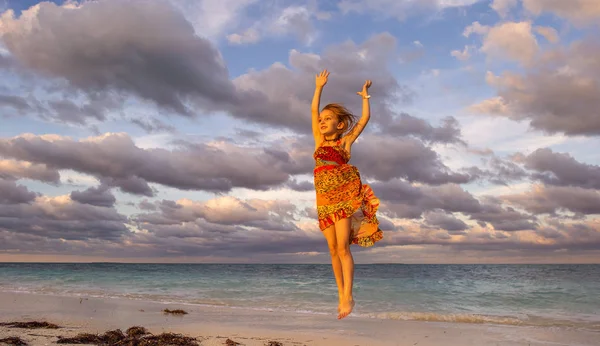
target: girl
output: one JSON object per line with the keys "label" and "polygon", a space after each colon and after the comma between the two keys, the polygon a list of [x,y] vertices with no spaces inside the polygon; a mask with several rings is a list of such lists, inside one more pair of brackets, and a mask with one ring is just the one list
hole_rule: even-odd
{"label": "girl", "polygon": [[342,319],[352,312],[354,304],[352,293],[354,270],[354,263],[349,244],[357,244],[364,247],[369,247],[384,237],[375,214],[380,203],[368,185],[362,185],[358,170],[348,163],[351,154],[351,146],[363,130],[370,118],[370,110],[368,89],[371,85],[371,80],[366,81],[361,92],[356,93],[362,97],[363,107],[362,116],[358,122],[348,110],[339,104],[327,104],[319,114],[320,95],[329,75],[328,70],[324,70],[316,76],[316,86],[312,106],[312,128],[315,141],[315,150],[314,157],[316,164],[314,171],[314,180],[319,226],[327,241],[331,256],[332,266],[339,294],[338,319]]}

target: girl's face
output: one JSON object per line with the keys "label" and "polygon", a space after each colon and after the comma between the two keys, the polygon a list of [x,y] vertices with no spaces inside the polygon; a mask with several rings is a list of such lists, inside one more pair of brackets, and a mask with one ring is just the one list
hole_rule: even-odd
{"label": "girl's face", "polygon": [[338,121],[338,117],[329,110],[325,110],[320,113],[319,120],[319,129],[321,134],[325,136],[333,135],[339,133],[343,128],[343,123]]}

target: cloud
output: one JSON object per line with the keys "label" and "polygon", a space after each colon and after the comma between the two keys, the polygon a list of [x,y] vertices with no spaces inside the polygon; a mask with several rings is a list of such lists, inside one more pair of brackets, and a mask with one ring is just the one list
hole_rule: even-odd
{"label": "cloud", "polygon": [[[373,183],[372,187],[380,200],[385,201],[382,205],[383,213],[392,217],[399,218],[418,219],[422,217],[423,213],[443,211],[449,215],[453,213],[461,213],[476,221],[483,227],[489,223],[498,231],[512,231],[533,230],[537,228],[536,216],[524,214],[510,207],[503,207],[501,200],[493,197],[484,197],[476,198],[456,184],[448,184],[437,186],[423,186],[417,187],[398,180],[388,183]],[[443,221],[450,222],[450,217],[442,218],[434,214],[433,219],[439,223]],[[433,217],[429,216],[430,223]]]}
{"label": "cloud", "polygon": [[[74,8],[70,6],[59,6],[50,2],[40,3],[24,11],[17,18],[12,10],[6,11],[0,18],[0,38],[12,56],[23,66],[44,77],[63,79],[71,86],[85,93],[92,103],[95,98],[112,98],[113,94],[125,93],[150,101],[181,114],[190,115],[194,114],[186,103],[191,100],[208,109],[235,99],[235,90],[228,78],[228,72],[217,49],[207,40],[195,35],[193,27],[183,19],[179,11],[164,1],[155,1],[151,3],[102,1],[84,3]],[[53,103],[60,113],[67,112],[67,117],[74,117],[81,109],[70,101],[60,100]],[[96,114],[96,118],[102,118],[103,114]],[[113,24],[106,26],[107,21]]]}
{"label": "cloud", "polygon": [[600,193],[594,190],[590,190],[577,187],[562,187],[552,186],[534,185],[531,190],[523,194],[515,195],[505,195],[500,198],[513,204],[523,208],[529,212],[535,214],[549,214],[554,215],[561,211],[569,211],[579,214],[600,214]]}
{"label": "cloud", "polygon": [[28,203],[32,201],[36,198],[36,194],[30,191],[23,185],[18,185],[13,181],[6,180],[0,179],[0,204],[13,204]]}
{"label": "cloud", "polygon": [[393,17],[399,20],[403,20],[416,13],[422,12],[443,10],[449,8],[463,7],[472,5],[480,1],[478,0],[425,0],[421,1],[403,0],[342,0],[337,4],[342,13],[357,12],[359,13],[372,12],[384,17]]}
{"label": "cloud", "polygon": [[310,133],[310,125],[306,117],[306,107],[310,104],[314,89],[314,75],[325,68],[331,71],[328,83],[323,92],[322,105],[332,102],[342,103],[352,110],[361,110],[361,100],[356,94],[368,78],[374,82],[370,90],[372,95],[371,112],[378,115],[373,118],[373,123],[383,122],[388,123],[395,113],[393,107],[410,102],[414,96],[414,92],[406,86],[400,84],[389,71],[389,65],[394,60],[396,49],[396,39],[387,32],[373,36],[364,42],[359,44],[349,41],[327,47],[321,55],[291,50],[289,57],[289,68],[280,63],[275,63],[262,71],[251,71],[234,79],[233,82],[241,93],[254,96],[244,100],[244,109],[247,116],[237,115],[252,121],[290,128],[301,133]]}
{"label": "cloud", "polygon": [[551,13],[559,17],[565,18],[574,23],[580,26],[596,23],[600,21],[600,3],[592,0],[573,0],[565,2],[566,1],[553,0],[549,1],[545,0],[523,0],[523,7],[530,12],[538,16],[546,12]]}
{"label": "cloud", "polygon": [[[519,62],[524,65],[530,65],[534,60],[538,52],[538,46],[537,41],[532,32],[532,26],[530,22],[505,22],[499,24],[484,31],[480,29],[473,29],[475,32],[484,34],[483,43],[480,50],[485,53],[490,57],[510,60]],[[466,28],[465,32],[469,31]]]}
{"label": "cloud", "polygon": [[453,50],[450,55],[461,61],[466,61],[470,59],[471,55],[470,51],[472,50],[472,46],[470,46],[466,45],[462,51],[458,50]]}
{"label": "cloud", "polygon": [[434,226],[447,231],[452,234],[463,234],[463,231],[470,228],[466,223],[459,219],[451,215],[444,212],[427,212],[425,215],[425,222],[427,225]]}
{"label": "cloud", "polygon": [[55,197],[37,196],[33,201],[29,195],[25,204],[16,204],[0,205],[0,231],[41,236],[48,239],[83,240],[94,238],[115,241],[125,234],[129,232],[124,224],[128,219],[111,208],[101,207],[88,204],[82,204],[71,200],[69,195]]}
{"label": "cloud", "polygon": [[489,32],[490,28],[490,27],[485,25],[481,25],[477,20],[470,25],[465,28],[462,35],[468,38],[473,33],[481,35],[485,35]]}
{"label": "cloud", "polygon": [[193,26],[197,35],[216,40],[222,37],[225,33],[235,29],[239,26],[239,23],[245,21],[245,13],[248,8],[256,4],[258,0],[170,0],[170,3],[178,9]]}
{"label": "cloud", "polygon": [[579,162],[568,153],[557,153],[548,148],[541,148],[526,156],[518,155],[515,157],[515,161],[523,163],[525,168],[535,171],[533,178],[537,179],[547,184],[562,186],[571,186],[580,187],[586,189],[600,189],[600,166],[587,164]]}
{"label": "cloud", "polygon": [[101,185],[97,187],[91,187],[83,191],[75,191],[71,192],[70,196],[71,200],[81,203],[86,204],[102,207],[111,207],[115,205],[116,199],[114,195],[110,191],[110,187]]}
{"label": "cloud", "polygon": [[507,16],[510,11],[513,7],[517,6],[518,1],[516,0],[493,0],[491,5],[489,6],[493,9],[498,13],[501,18],[503,18]]}
{"label": "cloud", "polygon": [[433,211],[437,209],[449,212],[460,212],[466,214],[478,212],[482,209],[480,203],[472,194],[462,189],[458,184],[446,184],[438,186],[424,186],[418,187],[401,180],[397,179],[386,183],[372,183],[371,186],[380,200],[386,205],[385,209],[391,212],[390,216],[401,218],[420,218],[424,212]]}
{"label": "cloud", "polygon": [[243,187],[255,189],[266,189],[271,186],[285,183],[291,174],[295,174],[298,169],[297,163],[290,159],[287,163],[260,148],[251,149],[224,143],[220,146],[179,142],[176,149],[142,149],[136,146],[127,134],[108,134],[76,141],[69,138],[55,135],[39,136],[27,134],[7,139],[0,139],[0,155],[47,166],[54,169],[70,169],[95,176],[109,186],[119,186],[123,191],[145,195],[153,195],[147,182],[151,182],[186,190],[191,189],[219,192],[226,192],[235,187]]}
{"label": "cloud", "polygon": [[536,26],[535,29],[536,32],[541,35],[547,40],[551,43],[558,43],[560,39],[558,33],[555,28],[544,26]]}
{"label": "cloud", "polygon": [[315,14],[306,6],[290,6],[279,10],[270,15],[266,14],[259,20],[254,22],[252,26],[243,30],[241,33],[235,33],[227,35],[227,40],[233,44],[252,44],[257,42],[264,37],[278,37],[292,35],[296,36],[299,41],[309,45],[314,39],[316,35],[316,31],[312,23],[313,16],[319,18],[320,11]]}
{"label": "cloud", "polygon": [[[372,110],[383,119],[392,117],[392,107],[412,99],[415,95],[409,87],[399,84],[389,71],[389,63],[395,60],[396,39],[388,33],[378,34],[359,44],[349,41],[328,47],[321,56],[292,50],[289,57],[290,69],[279,62],[261,71],[251,71],[232,80],[220,53],[210,41],[196,35],[192,26],[184,20],[179,11],[163,0],[144,6],[139,2],[127,2],[123,5],[112,1],[84,2],[75,8],[47,3],[41,3],[26,10],[18,17],[10,10],[2,16],[0,38],[20,66],[49,81],[61,81],[79,97],[57,97],[46,101],[36,100],[39,105],[37,113],[46,119],[76,124],[105,120],[109,110],[124,107],[130,97],[153,103],[165,110],[191,117],[217,112],[224,112],[247,122],[287,128],[303,133],[311,132],[305,116],[314,88],[314,75],[323,68],[331,69],[331,80],[324,94],[324,99],[343,103],[353,109],[360,109],[360,99],[356,94],[366,79],[374,80]],[[137,125],[150,130],[156,127],[139,121],[134,121]],[[286,14],[286,20],[293,21],[294,13],[306,13],[298,10]],[[11,99],[11,107],[22,104]],[[114,24],[106,29],[105,23],[109,21]]]}
{"label": "cloud", "polygon": [[491,157],[482,159],[484,165],[471,167],[465,169],[470,175],[479,179],[485,179],[494,184],[508,185],[511,182],[518,181],[529,178],[529,173],[522,167],[518,164],[510,160],[506,160],[499,157],[488,151],[484,151],[482,154]]}
{"label": "cloud", "polygon": [[158,204],[159,212],[137,215],[135,219],[142,228],[146,223],[153,224],[178,224],[186,222],[194,222],[201,219],[211,224],[230,226],[236,228],[242,226],[255,227],[264,230],[283,230],[294,231],[298,230],[292,222],[296,211],[296,206],[289,201],[281,200],[272,200],[250,199],[245,201],[232,196],[225,196],[200,202],[184,199],[179,200],[175,202],[164,200]]}
{"label": "cloud", "polygon": [[600,119],[597,115],[600,104],[600,99],[596,96],[600,94],[600,86],[597,81],[600,77],[600,63],[595,59],[588,58],[600,54],[600,41],[592,36],[576,42],[567,47],[558,47],[546,52],[521,74],[513,72],[505,72],[498,77],[489,72],[487,78],[488,83],[497,89],[498,96],[477,105],[472,106],[470,110],[507,117],[516,120],[528,120],[531,127],[549,134],[562,133],[572,136],[577,135],[591,136],[600,134]]}
{"label": "cloud", "polygon": [[396,136],[413,136],[421,139],[426,142],[433,143],[444,143],[448,144],[452,143],[461,144],[465,144],[461,137],[460,125],[454,117],[449,116],[442,119],[442,125],[438,127],[433,126],[423,119],[412,116],[406,113],[403,113],[390,119],[388,123],[383,125],[381,131],[384,134]]}
{"label": "cloud", "polygon": [[352,160],[360,170],[362,175],[369,178],[373,178],[383,181],[387,181],[397,178],[403,178],[413,182],[421,182],[429,184],[464,183],[471,181],[472,177],[467,174],[452,172],[440,159],[439,155],[420,141],[409,137],[393,137],[389,136],[384,138],[376,135],[362,135],[365,140],[353,147],[351,155],[356,158]]}
{"label": "cloud", "polygon": [[38,180],[44,182],[56,184],[60,182],[60,175],[58,171],[43,164],[33,164],[29,162],[12,160],[6,160],[0,159],[0,179],[17,179],[26,178],[34,180]]}
{"label": "cloud", "polygon": [[[32,109],[27,100],[21,96],[9,95],[4,95],[0,94],[0,107],[5,108],[11,108],[16,111],[20,114],[24,114],[27,111]],[[0,64],[0,68],[2,68],[1,63]]]}

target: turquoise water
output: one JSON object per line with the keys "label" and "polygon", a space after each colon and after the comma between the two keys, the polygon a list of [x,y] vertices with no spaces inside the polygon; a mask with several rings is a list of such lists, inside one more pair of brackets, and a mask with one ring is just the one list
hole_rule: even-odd
{"label": "turquoise water", "polygon": [[[565,326],[600,330],[600,265],[428,265],[373,264],[356,266],[354,294],[357,305],[354,315],[382,319],[425,320],[470,323],[486,323]],[[334,314],[337,306],[337,292],[330,264],[156,264],[72,263],[66,264],[44,263],[0,263],[0,291],[77,296],[114,297],[189,304],[215,305],[251,309],[293,311],[318,314]]]}

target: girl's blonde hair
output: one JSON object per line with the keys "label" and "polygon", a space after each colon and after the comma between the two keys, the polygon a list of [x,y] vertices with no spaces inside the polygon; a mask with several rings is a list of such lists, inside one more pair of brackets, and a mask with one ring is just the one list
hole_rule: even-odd
{"label": "girl's blonde hair", "polygon": [[343,123],[344,127],[341,131],[340,138],[345,134],[349,133],[353,129],[356,124],[356,116],[353,114],[346,108],[342,105],[337,103],[331,103],[322,108],[325,110],[329,110],[337,117],[338,121]]}

